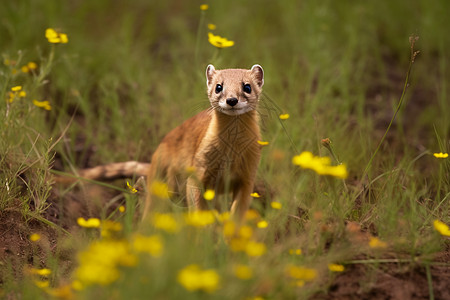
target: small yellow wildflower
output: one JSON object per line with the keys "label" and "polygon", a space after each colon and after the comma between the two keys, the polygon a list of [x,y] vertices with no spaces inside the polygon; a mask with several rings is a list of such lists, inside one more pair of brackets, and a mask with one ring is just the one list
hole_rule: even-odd
{"label": "small yellow wildflower", "polygon": [[99,218],[91,218],[87,219],[87,220],[81,217],[80,216],[77,220],[77,224],[82,227],[89,228],[99,228],[101,223]]}
{"label": "small yellow wildflower", "polygon": [[46,268],[41,269],[31,268],[30,271],[31,274],[43,276],[48,276],[53,272],[50,269]]}
{"label": "small yellow wildflower", "polygon": [[296,266],[292,265],[288,265],[286,268],[286,271],[289,276],[295,279],[307,281],[311,281],[314,280],[317,276],[317,271],[314,269],[303,267]]}
{"label": "small yellow wildflower", "polygon": [[27,97],[25,96],[27,95],[25,91],[19,91],[18,96],[21,98]]}
{"label": "small yellow wildflower", "polygon": [[259,193],[255,192],[254,192],[250,194],[251,197],[256,198],[260,198],[261,197]]}
{"label": "small yellow wildflower", "polygon": [[167,184],[160,181],[153,181],[150,188],[151,193],[156,196],[160,198],[165,199],[169,198],[169,193],[168,186]]}
{"label": "small yellow wildflower", "polygon": [[433,157],[440,158],[446,158],[448,157],[448,153],[444,153],[440,152],[441,153],[436,153],[432,154],[435,156]]}
{"label": "small yellow wildflower", "polygon": [[260,145],[265,146],[269,144],[269,142],[267,141],[262,141],[258,140],[257,143]]}
{"label": "small yellow wildflower", "polygon": [[434,219],[433,225],[436,231],[438,231],[441,235],[445,236],[449,236],[450,238],[450,230],[448,225],[447,225],[443,222],[437,219],[435,221]]}
{"label": "small yellow wildflower", "polygon": [[225,48],[230,47],[234,45],[234,41],[232,41],[220,36],[212,34],[213,33],[208,33],[208,39],[209,43],[218,48]]}
{"label": "small yellow wildflower", "polygon": [[257,257],[262,255],[265,254],[266,250],[266,246],[264,243],[260,243],[252,241],[249,241],[246,246],[245,249],[246,254],[249,256],[253,257]]}
{"label": "small yellow wildflower", "polygon": [[16,92],[20,91],[21,89],[22,91],[22,86],[15,86],[11,88],[11,91]]}
{"label": "small yellow wildflower", "polygon": [[223,234],[225,237],[229,237],[233,236],[236,230],[236,226],[234,222],[232,221],[226,221],[228,222],[224,223],[223,230]]}
{"label": "small yellow wildflower", "polygon": [[286,113],[287,114],[281,114],[279,115],[279,119],[284,120],[288,119],[290,116],[290,115]]}
{"label": "small yellow wildflower", "polygon": [[343,272],[345,268],[344,267],[344,266],[339,264],[335,264],[331,263],[332,264],[328,264],[328,267],[329,271],[334,272]]}
{"label": "small yellow wildflower", "polygon": [[257,225],[258,228],[267,228],[268,226],[268,222],[264,220],[262,220],[258,222]]}
{"label": "small yellow wildflower", "polygon": [[374,248],[387,248],[387,243],[380,240],[379,238],[375,237],[371,237],[369,243],[369,247]]}
{"label": "small yellow wildflower", "polygon": [[49,281],[47,280],[35,280],[33,281],[36,286],[42,289],[45,289],[49,287]]}
{"label": "small yellow wildflower", "polygon": [[171,233],[175,233],[179,231],[180,227],[178,223],[172,214],[156,213],[152,217],[151,221],[154,227],[165,231]]}
{"label": "small yellow wildflower", "polygon": [[202,270],[198,265],[192,264],[194,265],[189,265],[179,271],[177,276],[177,280],[185,289],[189,291],[193,291],[202,290],[210,293],[213,292],[219,288],[220,280],[220,276],[215,270],[211,269]]}
{"label": "small yellow wildflower", "polygon": [[121,205],[120,207],[119,205],[119,212],[124,213],[126,209],[125,206]]}
{"label": "small yellow wildflower", "polygon": [[204,199],[210,201],[214,199],[215,195],[215,191],[210,189],[207,189],[204,193],[203,195]]}
{"label": "small yellow wildflower", "polygon": [[278,210],[282,208],[282,204],[280,202],[272,201],[271,203],[271,207],[274,209],[278,209]]}
{"label": "small yellow wildflower", "polygon": [[215,30],[216,29],[216,25],[214,24],[209,23],[207,26],[209,30]]}
{"label": "small yellow wildflower", "polygon": [[328,157],[324,157],[314,156],[310,151],[305,151],[298,155],[293,157],[292,163],[301,167],[305,169],[310,169],[314,171],[320,175],[327,175],[336,177],[344,179],[348,177],[348,173],[345,165],[343,164],[336,166],[331,166],[331,159]]}
{"label": "small yellow wildflower", "polygon": [[31,70],[37,69],[38,65],[34,62],[29,62],[27,65],[27,67]]}
{"label": "small yellow wildflower", "polygon": [[302,250],[300,249],[289,249],[289,254],[292,255],[300,255],[302,254]]}
{"label": "small yellow wildflower", "polygon": [[49,111],[50,109],[51,111],[51,106],[49,102],[50,101],[43,101],[33,100],[33,104],[38,107],[41,108],[42,108]]}
{"label": "small yellow wildflower", "polygon": [[120,275],[119,266],[135,266],[137,263],[137,257],[130,252],[130,244],[125,240],[118,240],[104,239],[92,242],[86,250],[79,253],[78,256],[79,265],[75,271],[75,280],[79,281],[81,287],[93,284],[107,285],[117,280]]}
{"label": "small yellow wildflower", "polygon": [[58,32],[55,29],[51,28],[47,28],[45,32],[45,36],[50,43],[68,43],[68,38],[67,34]]}
{"label": "small yellow wildflower", "polygon": [[245,239],[249,239],[251,238],[253,234],[253,230],[252,227],[248,226],[249,225],[245,225],[239,228],[239,236]]}
{"label": "small yellow wildflower", "polygon": [[237,264],[239,265],[234,265],[233,268],[234,275],[238,278],[242,280],[248,280],[252,278],[253,276],[253,272],[251,268],[249,266],[245,265]]}
{"label": "small yellow wildflower", "polygon": [[34,233],[30,235],[29,239],[30,241],[35,242],[39,241],[41,238],[41,236],[39,234],[35,233]]}
{"label": "small yellow wildflower", "polygon": [[245,214],[245,219],[249,221],[252,220],[258,219],[260,216],[258,212],[257,211],[253,209],[249,209]]}
{"label": "small yellow wildflower", "polygon": [[129,189],[131,193],[136,193],[138,192],[129,182],[128,180],[126,183],[127,184],[127,188]]}
{"label": "small yellow wildflower", "polygon": [[200,10],[204,11],[208,10],[209,6],[208,4],[201,4],[200,6]]}
{"label": "small yellow wildflower", "polygon": [[101,222],[101,236],[104,237],[111,237],[114,233],[121,232],[123,228],[123,227],[121,223],[109,220],[105,220]]}
{"label": "small yellow wildflower", "polygon": [[24,73],[27,73],[31,70],[28,68],[29,67],[25,65],[21,67],[21,71]]}
{"label": "small yellow wildflower", "polygon": [[197,210],[199,211],[194,211],[190,212],[185,215],[185,221],[188,225],[196,227],[204,227],[208,225],[213,224],[215,221],[215,217],[213,212],[208,210]]}
{"label": "small yellow wildflower", "polygon": [[163,244],[162,240],[158,235],[146,236],[140,234],[136,234],[135,236],[134,234],[132,241],[133,249],[134,249],[139,252],[145,252],[151,255],[151,256],[158,257],[162,255],[163,248]]}

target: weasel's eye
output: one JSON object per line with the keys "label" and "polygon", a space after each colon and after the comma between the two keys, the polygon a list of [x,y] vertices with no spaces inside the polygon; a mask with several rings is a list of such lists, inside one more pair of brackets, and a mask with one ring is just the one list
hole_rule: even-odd
{"label": "weasel's eye", "polygon": [[243,87],[243,91],[246,93],[250,94],[251,92],[251,85],[249,84],[244,84]]}
{"label": "weasel's eye", "polygon": [[221,84],[217,84],[215,90],[215,91],[217,94],[221,92],[223,90],[223,86]]}

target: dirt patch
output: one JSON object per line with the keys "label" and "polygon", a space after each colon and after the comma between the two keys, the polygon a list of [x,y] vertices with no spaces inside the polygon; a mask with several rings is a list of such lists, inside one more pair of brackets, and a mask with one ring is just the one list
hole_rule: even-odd
{"label": "dirt patch", "polygon": [[[326,300],[332,300],[375,299],[379,300],[430,299],[430,291],[428,285],[426,270],[424,266],[416,266],[396,264],[386,264],[376,268],[370,265],[358,264],[347,266],[344,273],[338,275],[330,286],[326,295],[320,294],[314,296],[313,299]],[[430,270],[431,275],[434,299],[438,300],[450,299],[450,290],[447,285],[450,281],[450,267],[441,265],[431,265]],[[447,250],[439,256],[447,262],[450,256],[450,252]]]}

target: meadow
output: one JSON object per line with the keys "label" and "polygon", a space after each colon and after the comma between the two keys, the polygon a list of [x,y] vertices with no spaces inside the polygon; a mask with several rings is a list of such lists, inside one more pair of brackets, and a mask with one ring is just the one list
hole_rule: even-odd
{"label": "meadow", "polygon": [[[0,12],[0,117],[0,298],[13,299],[450,299],[450,228],[450,157],[450,87],[449,21],[450,1],[306,1],[231,0],[227,1],[89,1],[23,0],[3,2]],[[77,179],[77,170],[113,162],[132,160],[147,162],[164,135],[186,119],[207,108],[205,69],[210,62],[218,69],[262,65],[266,75],[260,107],[263,151],[253,201],[244,226],[235,225],[226,212],[212,210],[188,214],[186,209],[173,204],[164,205],[141,224],[136,217],[140,208],[139,193],[134,190],[137,178],[104,183]],[[164,203],[168,203],[163,183],[152,192]],[[208,39],[208,32],[234,42],[218,45]],[[68,184],[59,184],[57,178],[73,178]]]}

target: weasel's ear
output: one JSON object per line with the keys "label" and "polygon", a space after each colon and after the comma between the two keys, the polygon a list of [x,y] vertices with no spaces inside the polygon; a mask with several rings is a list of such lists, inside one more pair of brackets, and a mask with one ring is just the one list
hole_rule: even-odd
{"label": "weasel's ear", "polygon": [[206,73],[207,85],[209,85],[212,80],[214,72],[215,72],[215,67],[211,64],[209,64],[206,69]]}
{"label": "weasel's ear", "polygon": [[252,66],[251,71],[254,75],[256,80],[259,87],[262,87],[264,83],[264,73],[263,69],[260,65],[256,64]]}

